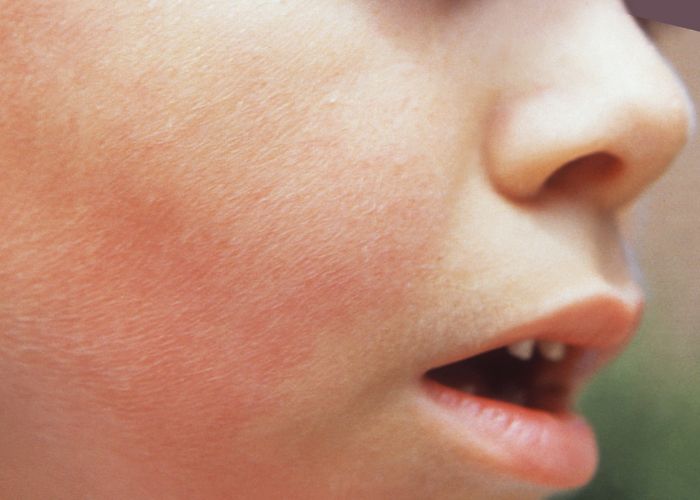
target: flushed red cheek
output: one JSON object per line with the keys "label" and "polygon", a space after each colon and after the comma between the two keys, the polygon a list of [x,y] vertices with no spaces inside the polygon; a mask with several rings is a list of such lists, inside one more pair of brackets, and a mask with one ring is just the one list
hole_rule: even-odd
{"label": "flushed red cheek", "polygon": [[[132,96],[111,92],[116,119],[94,119],[77,134],[59,119],[42,135],[47,147],[18,150],[17,186],[5,185],[10,206],[30,206],[28,223],[19,221],[16,251],[23,274],[16,274],[8,297],[28,319],[19,338],[34,339],[48,378],[69,377],[56,387],[84,387],[74,408],[86,408],[120,422],[136,436],[147,436],[158,449],[184,450],[180,460],[194,460],[203,453],[230,453],[232,443],[262,415],[280,414],[295,396],[280,388],[284,382],[310,376],[319,347],[337,342],[360,349],[372,332],[361,332],[351,326],[369,313],[379,317],[401,309],[408,283],[430,257],[431,246],[443,217],[441,184],[413,146],[420,141],[393,144],[403,133],[377,124],[366,129],[386,131],[386,138],[349,134],[341,113],[320,107],[315,93],[302,95],[296,85],[308,77],[284,69],[285,80],[274,71],[275,97],[224,79],[219,83],[227,94],[237,88],[241,105],[208,107],[192,116],[189,95],[169,95],[191,84],[176,86],[156,72],[144,81],[170,90],[161,98],[136,102]],[[169,108],[174,101],[189,109],[182,117]],[[210,96],[210,82],[201,85],[201,95]],[[120,72],[118,81],[142,80]],[[261,68],[276,67],[273,61],[263,61]],[[75,149],[84,142],[88,151]]]}
{"label": "flushed red cheek", "polygon": [[[251,184],[212,205],[202,191],[186,194],[157,180],[113,178],[108,195],[95,196],[90,186],[68,199],[91,209],[68,231],[57,232],[44,244],[48,251],[43,279],[47,284],[35,314],[44,316],[51,325],[48,341],[60,352],[69,374],[97,400],[96,408],[106,408],[140,435],[148,434],[157,447],[189,449],[185,442],[205,450],[201,453],[228,453],[224,444],[234,442],[239,432],[260,416],[283,411],[288,395],[280,391],[280,383],[303,374],[319,343],[332,343],[339,332],[360,347],[365,340],[350,325],[369,312],[397,310],[404,298],[404,285],[430,256],[430,242],[439,214],[439,196],[420,183],[385,174],[385,184],[377,185],[381,164],[356,165],[353,172],[349,163],[335,182],[321,175],[319,185],[303,181],[285,185],[284,194],[260,198],[267,186]],[[49,255],[57,248],[63,248],[59,257]]]}
{"label": "flushed red cheek", "polygon": [[[346,337],[359,335],[349,325],[371,311],[391,312],[400,306],[407,282],[428,258],[443,198],[421,161],[408,147],[389,143],[405,133],[378,122],[366,130],[385,131],[386,137],[358,137],[352,146],[338,142],[350,139],[346,122],[329,120],[309,82],[323,79],[316,65],[289,65],[287,60],[262,60],[249,72],[276,82],[274,88],[242,87],[241,68],[231,67],[228,59],[202,66],[228,68],[234,78],[176,82],[156,64],[151,72],[142,67],[107,74],[107,85],[92,84],[93,91],[106,92],[116,118],[95,117],[83,126],[83,138],[60,117],[44,134],[47,146],[19,152],[18,159],[48,151],[35,161],[38,174],[52,167],[56,178],[38,182],[34,193],[19,188],[18,206],[30,198],[40,200],[37,218],[47,228],[40,242],[28,235],[25,253],[33,256],[30,276],[15,289],[23,294],[41,282],[37,297],[26,296],[27,316],[41,317],[43,334],[58,350],[76,379],[119,416],[135,424],[147,413],[159,417],[145,420],[156,427],[161,419],[191,427],[192,413],[205,420],[243,425],[257,414],[283,406],[279,384],[305,370],[320,342],[332,343],[328,332],[343,332]],[[193,114],[190,89],[204,96],[235,94],[235,108],[220,103]],[[129,85],[154,92],[151,98],[134,99]],[[177,102],[187,109],[182,117],[171,109]],[[378,99],[402,108],[400,96],[389,99]],[[188,72],[176,65],[177,74],[201,74],[199,70]],[[84,142],[90,154],[76,148]]]}

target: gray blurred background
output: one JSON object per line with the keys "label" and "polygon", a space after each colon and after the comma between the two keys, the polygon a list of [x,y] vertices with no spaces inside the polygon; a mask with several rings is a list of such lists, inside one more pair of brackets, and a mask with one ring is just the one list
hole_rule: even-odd
{"label": "gray blurred background", "polygon": [[[700,277],[700,139],[697,133],[666,175],[623,217],[623,229],[637,255],[649,300],[639,333],[625,354],[600,375],[581,400],[581,408],[596,429],[601,453],[600,468],[594,481],[583,490],[556,497],[560,499],[669,500],[700,500],[700,313],[698,309]],[[658,38],[659,48],[686,83],[692,99],[700,108],[700,32],[655,23],[651,28]]]}

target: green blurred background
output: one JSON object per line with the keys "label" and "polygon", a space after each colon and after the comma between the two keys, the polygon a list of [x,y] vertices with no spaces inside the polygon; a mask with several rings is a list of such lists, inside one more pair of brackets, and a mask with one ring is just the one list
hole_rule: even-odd
{"label": "green blurred background", "polygon": [[[583,396],[580,407],[596,429],[601,453],[601,461],[597,476],[591,484],[581,490],[555,497],[559,499],[670,500],[700,499],[700,314],[698,303],[700,279],[700,140],[696,134],[666,176],[654,185],[638,204],[623,217],[623,229],[637,256],[648,298],[647,307],[638,335],[623,356],[601,374]],[[700,106],[700,32],[655,24],[659,49],[685,81],[692,99]]]}

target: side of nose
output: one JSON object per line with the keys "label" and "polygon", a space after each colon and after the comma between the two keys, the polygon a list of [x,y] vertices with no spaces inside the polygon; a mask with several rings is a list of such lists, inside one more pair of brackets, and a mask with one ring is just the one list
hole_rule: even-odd
{"label": "side of nose", "polygon": [[[582,197],[606,208],[617,208],[628,203],[664,172],[686,141],[691,128],[692,106],[683,86],[663,59],[636,28],[633,19],[621,13],[616,21],[623,24],[622,36],[605,38],[613,44],[602,44],[586,36],[569,52],[556,54],[562,59],[560,67],[568,70],[539,76],[535,84],[517,90],[518,81],[513,80],[512,89],[504,89],[494,108],[485,143],[485,160],[490,180],[501,193],[516,200],[529,200],[555,190]],[[577,77],[572,79],[572,66]]]}

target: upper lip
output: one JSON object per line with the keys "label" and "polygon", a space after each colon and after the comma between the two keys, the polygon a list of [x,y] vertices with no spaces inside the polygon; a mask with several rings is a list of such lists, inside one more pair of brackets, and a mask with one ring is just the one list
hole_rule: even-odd
{"label": "upper lip", "polygon": [[544,340],[558,342],[596,353],[598,359],[595,368],[617,355],[633,336],[641,318],[644,306],[644,297],[641,291],[635,287],[632,292],[610,292],[590,294],[570,300],[562,305],[539,314],[533,314],[528,320],[520,322],[493,335],[487,336],[483,342],[476,346],[472,343],[467,346],[453,346],[438,359],[434,359],[431,368],[447,365],[465,359],[523,340]]}

